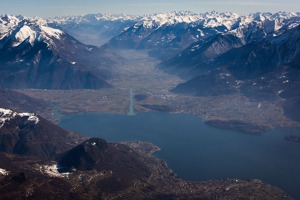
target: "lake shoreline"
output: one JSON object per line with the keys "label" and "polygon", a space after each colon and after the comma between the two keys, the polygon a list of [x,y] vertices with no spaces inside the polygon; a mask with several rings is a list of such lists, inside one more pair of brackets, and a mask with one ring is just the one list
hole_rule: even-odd
{"label": "lake shoreline", "polygon": [[[281,188],[293,195],[300,196],[296,189],[293,189],[294,185],[300,184],[300,177],[293,174],[299,174],[300,162],[295,157],[300,157],[299,144],[287,142],[284,138],[287,134],[299,133],[298,129],[292,130],[290,128],[270,130],[259,136],[248,134],[242,134],[239,132],[217,128],[206,125],[203,119],[195,115],[181,113],[151,112],[144,112],[131,116],[124,114],[100,113],[81,114],[69,115],[61,120],[60,125],[65,128],[89,137],[99,137],[111,142],[138,141],[148,141],[159,147],[161,151],[155,152],[155,156],[167,162],[168,166],[180,177],[186,180],[204,180],[226,178],[236,178],[240,177],[252,179],[258,179]],[[290,180],[293,180],[293,185],[289,185]],[[294,167],[299,165],[299,169]]]}

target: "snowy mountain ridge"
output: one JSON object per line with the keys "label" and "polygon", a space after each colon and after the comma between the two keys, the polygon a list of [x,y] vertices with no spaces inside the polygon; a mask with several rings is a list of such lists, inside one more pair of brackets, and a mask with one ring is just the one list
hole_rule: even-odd
{"label": "snowy mountain ridge", "polygon": [[39,118],[33,113],[18,113],[11,110],[7,109],[0,108],[0,127],[1,129],[4,125],[6,123],[13,119],[17,118],[15,117],[27,118],[27,122],[30,122],[36,124],[39,122]]}
{"label": "snowy mountain ridge", "polygon": [[56,17],[54,18],[46,20],[50,23],[66,24],[71,23],[79,24],[84,23],[93,23],[101,21],[128,21],[126,20],[132,21],[136,21],[141,20],[142,17],[137,15],[133,15],[117,14],[111,14],[103,13],[105,14],[99,13],[97,14],[78,15],[72,16]]}
{"label": "snowy mountain ridge", "polygon": [[172,12],[158,13],[146,15],[136,15],[114,14],[92,14],[76,16],[70,16],[53,18],[48,20],[50,22],[55,22],[59,24],[65,24],[70,22],[79,24],[82,23],[90,23],[98,21],[118,21],[116,20],[124,21],[128,20],[137,22],[137,25],[143,24],[145,28],[158,27],[165,25],[169,25],[181,23],[192,23],[201,24],[205,27],[215,27],[223,25],[230,29],[237,23],[241,25],[250,23],[254,21],[263,21],[270,20],[268,21],[288,19],[296,17],[300,17],[300,13],[287,12],[267,13],[263,13],[259,12],[246,15],[239,15],[235,13],[228,12],[220,13],[215,11],[197,14],[192,12],[186,11],[174,11]]}
{"label": "snowy mountain ridge", "polygon": [[28,41],[32,47],[35,41],[40,41],[45,40],[50,41],[51,38],[60,39],[61,34],[65,34],[61,30],[49,27],[45,19],[39,18],[29,18],[20,16],[2,15],[0,18],[0,40],[7,38],[11,38],[13,41],[12,46],[15,47],[21,44],[25,41]]}
{"label": "snowy mountain ridge", "polygon": [[[235,30],[237,35],[239,34],[244,27],[252,23],[255,23],[259,26],[263,26],[267,32],[277,31],[278,30],[289,22],[300,22],[300,13],[285,12],[271,13],[254,13],[247,15],[243,15],[239,16],[238,14],[229,12],[220,13],[215,11],[211,12],[197,14],[192,12],[185,11],[160,13],[141,16],[137,15],[111,14],[92,14],[76,16],[59,17],[51,19],[34,18],[30,18],[22,16],[4,15],[0,15],[0,41],[6,37],[14,36],[14,42],[11,46],[19,46],[23,41],[27,41],[32,45],[36,40],[40,41],[44,39],[48,40],[52,38],[60,39],[63,32],[57,28],[50,27],[48,24],[53,23],[59,25],[71,23],[76,24],[88,23],[92,24],[102,21],[118,21],[122,22],[127,21],[135,22],[136,23],[132,26],[134,29],[138,29],[141,25],[147,29],[157,29],[163,26],[175,25],[181,23],[190,24],[191,27],[196,27],[200,26],[204,28],[211,28],[224,27],[228,31]],[[204,36],[202,30],[199,30],[200,34],[199,36]],[[129,27],[124,30],[125,32]]]}

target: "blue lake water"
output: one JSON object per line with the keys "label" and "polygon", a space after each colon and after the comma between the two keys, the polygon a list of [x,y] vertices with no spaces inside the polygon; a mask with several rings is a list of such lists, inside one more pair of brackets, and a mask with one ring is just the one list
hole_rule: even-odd
{"label": "blue lake water", "polygon": [[140,113],[132,116],[124,115],[99,113],[89,114],[78,114],[65,116],[61,121],[59,125],[64,128],[75,131],[86,136],[103,138],[110,142],[127,141],[150,141],[161,148],[160,152],[155,153],[156,156],[166,161],[170,168],[180,177],[187,180],[203,180],[225,178],[241,178],[260,179],[266,182],[277,186],[283,189],[290,195],[300,200],[300,144],[291,142],[284,140],[284,136],[291,134],[300,135],[300,130],[295,128],[280,129],[271,131],[261,136],[250,135],[224,130],[218,129],[205,125],[199,117],[187,114],[171,114],[159,112],[151,112],[149,113]]}

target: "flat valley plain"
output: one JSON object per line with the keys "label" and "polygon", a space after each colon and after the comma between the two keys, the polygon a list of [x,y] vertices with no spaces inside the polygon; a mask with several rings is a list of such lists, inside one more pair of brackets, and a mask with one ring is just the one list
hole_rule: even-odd
{"label": "flat valley plain", "polygon": [[[175,86],[185,81],[175,75],[169,74],[155,67],[160,61],[147,55],[147,51],[129,50],[117,52],[123,57],[126,58],[122,64],[113,70],[112,78],[109,81],[113,88],[96,90],[45,90],[33,89],[17,90],[17,91],[38,99],[41,99],[52,103],[61,114],[92,113],[108,113],[125,114],[129,111],[130,97],[130,89],[134,90],[135,99],[134,106],[135,112],[162,111],[167,111],[173,113],[189,113],[200,117],[204,120],[210,120],[241,121],[270,129],[281,127],[299,127],[300,123],[292,120],[286,117],[280,104],[285,100],[279,97],[273,101],[257,101],[250,99],[239,93],[215,96],[196,96],[181,94],[177,94],[170,92]],[[55,121],[55,117],[49,115],[49,113],[41,113],[42,115]],[[55,114],[55,108],[51,115]]]}

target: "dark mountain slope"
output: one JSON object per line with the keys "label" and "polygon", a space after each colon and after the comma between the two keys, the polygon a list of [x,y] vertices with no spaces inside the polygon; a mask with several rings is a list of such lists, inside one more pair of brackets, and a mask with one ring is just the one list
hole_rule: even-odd
{"label": "dark mountain slope", "polygon": [[[215,87],[222,87],[226,88],[227,86],[231,87],[240,88],[242,92],[248,96],[259,94],[261,92],[265,93],[269,92],[275,97],[277,96],[277,92],[288,89],[291,84],[298,84],[299,80],[299,70],[300,63],[299,59],[300,55],[300,25],[283,31],[278,36],[272,35],[262,40],[244,45],[239,48],[233,48],[212,59],[204,58],[202,62],[198,58],[205,54],[205,51],[197,52],[199,53],[186,58],[186,59],[190,58],[192,60],[196,57],[194,67],[187,72],[191,76],[192,71],[195,77],[186,83],[181,84],[172,91],[179,91],[181,87],[180,91],[198,90],[202,90],[204,87],[200,80],[206,81],[210,77],[214,77],[214,81],[222,81]],[[179,65],[183,68],[189,68],[182,65]],[[172,62],[176,62],[175,58]],[[198,72],[199,76],[196,76]]]}
{"label": "dark mountain slope", "polygon": [[47,113],[51,114],[53,109],[53,106],[48,103],[44,101],[33,98],[30,97],[15,91],[6,89],[0,89],[0,104],[2,108],[10,109],[14,110],[18,112],[32,112],[41,114],[43,113]]}
{"label": "dark mountain slope", "polygon": [[[199,73],[215,67],[221,67],[225,65],[234,64],[238,66],[244,63],[236,63],[238,59],[248,59],[247,55],[254,49],[257,51],[263,51],[265,48],[266,52],[273,50],[264,47],[266,41],[268,41],[273,38],[280,37],[284,32],[295,28],[300,22],[300,17],[296,14],[290,13],[278,13],[274,14],[266,13],[257,13],[246,16],[239,17],[237,22],[233,25],[231,30],[226,32],[220,32],[212,36],[206,38],[202,38],[197,42],[192,44],[182,52],[173,58],[160,64],[159,67],[170,72],[191,78],[198,72]],[[262,52],[257,52],[257,56],[265,57],[264,61],[268,63],[268,57]],[[245,47],[242,52],[239,47],[243,47],[247,45],[250,52],[245,52]],[[270,52],[268,56],[275,55],[276,52]],[[274,65],[273,59],[268,65]],[[226,53],[223,57],[223,60],[218,58]],[[291,37],[296,37],[294,36],[288,36],[291,42]],[[283,48],[281,53],[285,53]],[[282,40],[282,37],[276,41]],[[288,47],[292,49],[295,47]],[[264,63],[259,64],[263,65]]]}
{"label": "dark mountain slope", "polygon": [[111,39],[104,47],[108,47],[128,49],[149,50],[149,55],[157,57],[163,60],[171,58],[194,42],[213,36],[220,32],[224,32],[230,30],[232,25],[237,21],[237,15],[233,13],[220,13],[214,12],[202,14],[197,14],[189,12],[172,12],[168,13],[159,13],[142,17],[132,26],[119,35]]}
{"label": "dark mountain slope", "polygon": [[[217,195],[220,199],[237,198],[248,198],[281,199],[287,195],[279,189],[263,183],[257,180],[238,180],[227,179],[198,182],[187,182],[176,177],[164,162],[150,155],[150,153],[158,149],[151,144],[140,142],[133,142],[126,146],[124,144],[108,143],[102,139],[92,138],[76,146],[76,142],[83,138],[76,140],[74,136],[38,116],[28,113],[16,113],[10,110],[1,109],[0,124],[0,176],[0,198],[9,199],[106,199],[164,199],[168,198],[175,199],[212,199]],[[228,187],[235,187],[233,191],[227,191]],[[48,159],[56,157],[57,163]]]}
{"label": "dark mountain slope", "polygon": [[47,159],[52,158],[57,154],[65,151],[76,145],[82,138],[76,135],[66,131],[59,127],[49,122],[40,116],[35,115],[30,113],[17,113],[10,110],[4,109],[0,109],[0,152],[12,153],[21,155],[34,156]]}
{"label": "dark mountain slope", "polygon": [[243,39],[231,34],[218,34],[220,35],[213,36],[204,40],[194,43],[181,53],[177,56],[167,61],[161,63],[157,66],[166,71],[171,73],[178,74],[183,77],[191,77],[195,75],[194,72],[204,72],[210,69],[210,66],[214,59],[232,49],[242,47],[245,43]]}
{"label": "dark mountain slope", "polygon": [[58,162],[58,166],[60,171],[64,172],[76,170],[85,171],[91,170],[104,171],[109,174],[111,174],[109,178],[98,183],[99,187],[100,187],[104,190],[111,191],[117,191],[122,190],[131,185],[135,182],[150,176],[150,170],[140,159],[138,154],[125,145],[108,143],[104,140],[95,138],[92,138],[70,150],[62,155]]}

